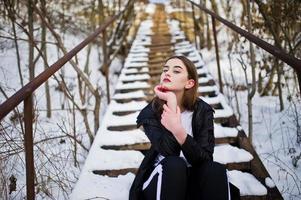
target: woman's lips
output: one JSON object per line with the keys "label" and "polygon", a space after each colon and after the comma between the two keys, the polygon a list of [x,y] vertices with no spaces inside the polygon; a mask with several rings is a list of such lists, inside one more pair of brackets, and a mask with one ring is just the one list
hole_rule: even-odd
{"label": "woman's lips", "polygon": [[171,82],[168,78],[164,78],[163,81],[164,82]]}

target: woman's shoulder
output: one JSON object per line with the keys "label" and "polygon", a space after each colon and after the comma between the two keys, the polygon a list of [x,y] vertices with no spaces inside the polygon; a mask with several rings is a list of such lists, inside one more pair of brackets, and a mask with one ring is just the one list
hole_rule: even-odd
{"label": "woman's shoulder", "polygon": [[137,122],[137,126],[141,126],[140,125],[147,122],[148,123],[154,123],[154,122],[156,119],[155,113],[153,109],[152,102],[151,102],[147,104],[140,112],[137,117],[136,124]]}
{"label": "woman's shoulder", "polygon": [[196,103],[195,110],[202,111],[210,111],[214,112],[214,110],[211,105],[206,102],[200,98],[197,98]]}

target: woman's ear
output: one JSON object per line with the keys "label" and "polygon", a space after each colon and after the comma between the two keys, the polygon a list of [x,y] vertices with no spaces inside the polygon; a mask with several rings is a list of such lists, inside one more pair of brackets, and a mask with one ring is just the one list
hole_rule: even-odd
{"label": "woman's ear", "polygon": [[195,85],[195,81],[193,79],[189,79],[186,84],[185,87],[185,89],[189,89],[193,87]]}

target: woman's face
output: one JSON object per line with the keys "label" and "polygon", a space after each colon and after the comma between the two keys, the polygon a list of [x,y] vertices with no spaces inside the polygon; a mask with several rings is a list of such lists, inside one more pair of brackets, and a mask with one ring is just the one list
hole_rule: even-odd
{"label": "woman's face", "polygon": [[183,62],[180,59],[176,58],[172,58],[167,61],[163,67],[163,71],[161,75],[160,83],[169,90],[172,91],[182,91],[182,90],[191,88],[194,84],[194,80],[192,79],[188,79],[188,74],[187,69]]}

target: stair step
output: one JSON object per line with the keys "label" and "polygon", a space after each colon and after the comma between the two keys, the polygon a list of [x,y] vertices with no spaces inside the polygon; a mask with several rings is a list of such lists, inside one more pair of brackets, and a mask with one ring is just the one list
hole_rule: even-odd
{"label": "stair step", "polygon": [[[80,194],[87,193],[78,199],[90,199],[100,196],[107,199],[123,199],[128,195],[128,191],[144,155],[149,149],[151,144],[142,129],[137,129],[136,119],[140,111],[154,97],[153,86],[159,82],[163,64],[168,57],[175,54],[181,54],[187,56],[196,66],[199,79],[199,88],[198,92],[202,99],[215,108],[214,119],[214,127],[215,147],[213,156],[215,161],[225,164],[228,170],[229,180],[241,190],[241,199],[279,199],[280,194],[277,188],[266,188],[265,179],[269,176],[258,157],[238,123],[224,96],[220,92],[212,77],[209,73],[199,52],[187,39],[184,32],[178,27],[173,24],[174,20],[168,20],[163,6],[156,6],[155,17],[142,21],[136,35],[123,68],[111,103],[104,119],[105,123],[97,135],[86,162],[93,158],[97,158],[95,163],[90,168],[84,167],[83,173],[87,175],[86,179],[95,183]],[[85,187],[80,183],[78,187]],[[114,194],[110,191],[119,191]]]}
{"label": "stair step", "polygon": [[93,173],[99,175],[106,176],[104,175],[111,177],[117,177],[121,175],[126,175],[128,173],[132,173],[136,174],[138,170],[138,168],[124,168],[124,169],[108,170],[93,170]]}
{"label": "stair step", "polygon": [[101,147],[104,149],[121,150],[138,150],[138,151],[142,150],[146,150],[150,149],[151,144],[148,142],[146,143],[140,143],[129,145],[106,145]]}

